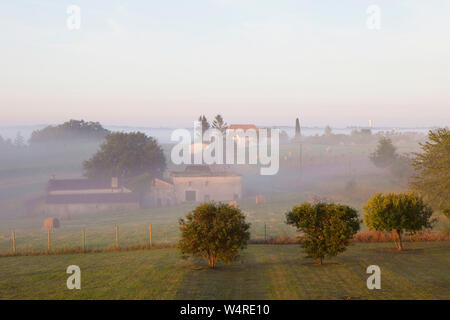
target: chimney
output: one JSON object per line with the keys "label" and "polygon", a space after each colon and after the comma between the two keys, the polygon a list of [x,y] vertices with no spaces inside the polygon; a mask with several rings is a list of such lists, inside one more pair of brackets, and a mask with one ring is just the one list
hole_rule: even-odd
{"label": "chimney", "polygon": [[111,188],[116,189],[114,188],[118,188],[118,177],[112,177],[111,182]]}

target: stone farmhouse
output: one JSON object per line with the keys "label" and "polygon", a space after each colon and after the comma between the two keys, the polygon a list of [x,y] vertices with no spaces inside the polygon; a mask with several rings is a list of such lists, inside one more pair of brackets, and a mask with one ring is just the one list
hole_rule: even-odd
{"label": "stone farmhouse", "polygon": [[57,216],[63,214],[90,213],[105,211],[119,211],[134,210],[145,207],[164,207],[187,202],[220,201],[228,201],[242,199],[242,176],[234,173],[222,166],[188,165],[184,171],[170,172],[168,180],[158,179],[152,179],[147,191],[142,194],[136,194],[126,187],[125,181],[114,177],[109,181],[103,180],[81,179],[57,179],[53,177],[48,181],[43,204],[34,210],[47,216]]}
{"label": "stone farmhouse", "polygon": [[170,172],[170,178],[167,182],[159,179],[154,179],[150,189],[147,205],[158,207],[187,202],[227,201],[242,199],[242,176],[234,173],[223,166],[193,165],[187,165],[184,171]]}
{"label": "stone farmhouse", "polygon": [[181,202],[198,201],[196,202],[211,201],[220,201],[237,200],[242,198],[242,176],[234,173],[225,167],[221,166],[193,165],[189,165],[183,172],[171,172],[176,199]]}

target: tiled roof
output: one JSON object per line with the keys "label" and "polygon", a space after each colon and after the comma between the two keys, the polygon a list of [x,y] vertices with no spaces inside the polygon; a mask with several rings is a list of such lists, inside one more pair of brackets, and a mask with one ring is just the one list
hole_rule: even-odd
{"label": "tiled roof", "polygon": [[156,178],[152,181],[152,185],[158,187],[173,187],[173,184],[167,181],[160,179]]}
{"label": "tiled roof", "polygon": [[78,194],[56,195],[47,195],[45,200],[47,204],[66,204],[89,203],[135,203],[139,202],[139,196],[133,193],[108,193],[106,194]]}
{"label": "tiled roof", "polygon": [[214,167],[214,169],[207,165],[189,165],[185,167],[185,171],[177,172],[171,172],[171,177],[204,177],[225,176],[240,176],[223,167]]}
{"label": "tiled roof", "polygon": [[256,130],[257,132],[258,128],[256,125],[252,124],[230,124],[227,129],[236,130],[241,129],[245,131],[251,129]]}
{"label": "tiled roof", "polygon": [[211,170],[209,166],[207,165],[187,165],[185,169],[185,173],[197,173],[210,174],[211,172]]}
{"label": "tiled roof", "polygon": [[[47,191],[66,190],[78,190],[99,189],[106,189],[111,188],[111,180],[104,180],[82,179],[52,179],[48,181],[47,187]],[[118,184],[118,188],[124,187],[122,182],[119,178]]]}

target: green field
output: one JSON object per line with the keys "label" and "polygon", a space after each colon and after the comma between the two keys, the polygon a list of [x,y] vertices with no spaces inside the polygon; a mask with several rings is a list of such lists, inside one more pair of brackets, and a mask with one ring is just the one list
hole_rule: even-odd
{"label": "green field", "polygon": [[[250,245],[242,254],[242,261],[231,266],[219,264],[216,270],[206,269],[204,261],[193,259],[182,260],[176,249],[161,249],[121,252],[110,252],[90,254],[8,257],[0,258],[0,299],[7,299],[349,299],[450,299],[449,242],[425,242],[421,243],[407,243],[405,252],[399,253],[392,250],[393,245],[389,243],[360,243],[352,245],[346,252],[318,267],[304,257],[298,245]],[[81,268],[81,290],[68,290],[66,286],[66,267],[73,264]],[[373,264],[381,268],[381,290],[369,290],[366,286],[366,267]]]}
{"label": "green field", "polygon": [[[113,246],[115,242],[115,225],[119,226],[120,247],[144,245],[148,242],[148,226],[152,223],[152,236],[153,244],[166,245],[175,244],[179,238],[178,219],[194,208],[195,204],[184,204],[172,207],[144,209],[135,211],[119,212],[90,213],[73,215],[70,220],[62,220],[60,228],[54,230],[51,234],[51,249],[72,249],[81,247],[82,227],[86,229],[86,240],[87,248],[91,250],[101,250]],[[246,216],[246,220],[251,223],[251,240],[258,240],[283,237],[294,237],[297,233],[295,229],[285,223],[285,212],[295,205],[308,200],[308,193],[304,192],[297,193],[282,193],[267,195],[265,204],[256,205],[253,196],[237,202]],[[44,216],[24,217],[0,220],[0,254],[6,254],[12,251],[11,230],[15,230],[16,238],[16,247],[18,252],[39,251],[47,251],[47,233],[43,227]],[[357,209],[362,217],[362,208],[364,196],[360,199],[356,198],[357,191],[352,197],[337,193],[338,187],[331,182],[328,182],[328,188],[338,195],[329,197],[334,201],[350,205]],[[448,220],[442,217],[433,229],[436,232],[440,232],[444,226],[448,226]],[[373,193],[376,188],[385,189],[389,188],[373,179],[373,184],[367,193]],[[325,186],[321,185],[322,195],[328,195]],[[365,229],[363,223],[360,228]]]}
{"label": "green field", "polygon": [[[173,207],[144,209],[138,211],[93,213],[72,215],[71,220],[62,220],[60,228],[54,230],[51,235],[51,245],[53,249],[75,248],[81,245],[82,228],[85,228],[87,236],[87,245],[89,249],[104,249],[114,244],[115,240],[115,225],[119,226],[120,246],[144,245],[148,240],[148,225],[152,223],[152,235],[153,243],[165,245],[175,243],[179,238],[178,219],[194,208],[195,204],[185,204]],[[285,224],[285,212],[295,205],[308,200],[305,193],[290,193],[286,194],[273,194],[266,197],[267,203],[257,206],[253,197],[240,200],[239,204],[251,226],[251,239],[259,239],[281,237],[290,237],[296,235],[295,229]],[[47,250],[47,233],[43,227],[44,216],[26,217],[0,220],[0,254],[11,252],[11,230],[15,230],[16,236],[16,247],[19,252]],[[362,204],[348,200],[341,200],[360,209]]]}

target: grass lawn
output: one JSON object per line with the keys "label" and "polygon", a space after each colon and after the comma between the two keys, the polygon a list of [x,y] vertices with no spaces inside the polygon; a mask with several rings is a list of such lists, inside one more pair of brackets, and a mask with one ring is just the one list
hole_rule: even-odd
{"label": "grass lawn", "polygon": [[[61,220],[61,227],[53,231],[51,235],[51,249],[59,249],[81,247],[82,227],[86,229],[87,249],[103,249],[113,246],[115,242],[115,225],[119,226],[120,246],[145,245],[148,241],[148,225],[152,223],[152,238],[154,244],[168,245],[176,243],[180,235],[177,221],[198,204],[183,204],[173,207],[144,209],[135,211],[94,213],[73,215],[71,220]],[[290,237],[297,235],[296,229],[285,224],[285,212],[289,210],[295,205],[309,200],[305,192],[271,194],[266,196],[267,202],[256,206],[254,197],[245,198],[239,201],[239,205],[246,216],[246,220],[251,223],[251,238],[260,240],[265,238]],[[18,252],[31,251],[45,251],[47,247],[47,233],[43,227],[44,217],[24,217],[0,220],[0,255],[12,251],[11,230],[15,230],[16,236],[16,247]],[[362,202],[340,196],[332,198],[337,202],[351,205],[357,209],[362,217]],[[448,219],[440,219],[434,230],[439,232],[442,226],[448,224]],[[360,228],[365,229],[364,224]]]}
{"label": "grass lawn", "polygon": [[[0,299],[7,299],[344,299],[349,297],[353,299],[450,299],[450,243],[446,242],[406,243],[407,251],[401,253],[393,252],[391,243],[360,243],[352,245],[346,252],[331,260],[325,260],[325,265],[319,267],[313,264],[311,260],[304,258],[299,245],[251,245],[243,252],[243,261],[231,266],[219,264],[216,270],[206,269],[204,261],[191,259],[183,260],[176,249],[159,249],[155,250],[66,255],[7,257],[0,258]],[[68,290],[66,286],[66,267],[73,264],[81,266],[81,290]],[[366,268],[373,263],[381,268],[381,290],[367,290],[366,285]]]}

